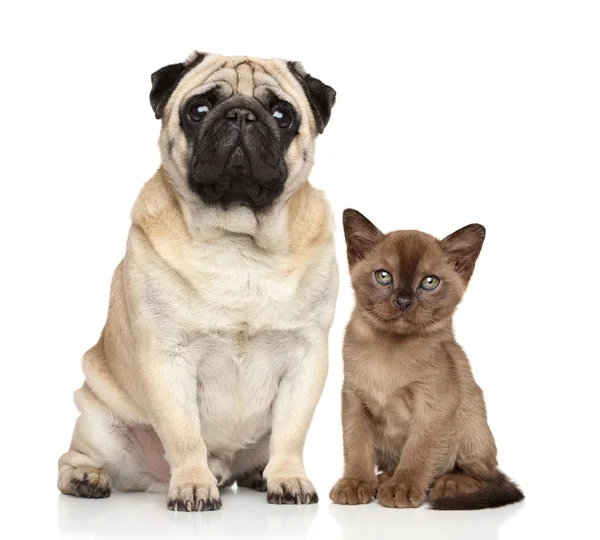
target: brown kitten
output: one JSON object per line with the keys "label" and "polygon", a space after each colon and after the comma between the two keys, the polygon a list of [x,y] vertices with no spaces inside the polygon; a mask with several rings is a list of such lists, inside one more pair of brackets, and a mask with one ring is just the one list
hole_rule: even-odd
{"label": "brown kitten", "polygon": [[428,495],[433,509],[476,509],[506,505],[524,499],[521,490],[497,468],[495,441],[487,423],[483,393],[474,380],[467,357],[455,340],[452,328],[452,316],[466,289],[485,238],[485,227],[475,224],[469,225],[440,240],[419,231],[397,231],[385,235],[360,213],[349,209],[344,212],[343,220],[351,278],[357,303],[346,331],[344,346],[344,380],[342,395],[345,467],[344,475],[331,490],[330,497],[335,504],[358,504],[370,502],[375,494],[381,504],[390,507],[419,507]]}

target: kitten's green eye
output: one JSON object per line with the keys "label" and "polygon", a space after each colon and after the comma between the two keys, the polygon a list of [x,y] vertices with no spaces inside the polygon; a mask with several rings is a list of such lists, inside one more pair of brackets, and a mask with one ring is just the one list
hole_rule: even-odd
{"label": "kitten's green eye", "polygon": [[385,270],[376,270],[378,271],[374,272],[374,276],[377,282],[382,285],[386,286],[392,283],[393,279],[391,274]]}
{"label": "kitten's green eye", "polygon": [[436,276],[431,275],[426,277],[421,281],[420,286],[423,289],[429,291],[436,289],[440,283],[440,279]]}

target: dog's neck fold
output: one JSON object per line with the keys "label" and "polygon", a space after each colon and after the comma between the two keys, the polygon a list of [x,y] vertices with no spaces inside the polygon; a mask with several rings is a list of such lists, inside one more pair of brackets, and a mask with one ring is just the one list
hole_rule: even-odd
{"label": "dog's neck fold", "polygon": [[285,254],[303,251],[308,248],[327,230],[326,223],[327,215],[326,206],[321,193],[313,188],[307,180],[294,193],[283,196],[268,211],[258,213],[247,207],[225,209],[208,206],[192,192],[181,193],[162,165],[153,177],[145,184],[132,210],[132,221],[150,236],[159,234],[194,243],[215,242],[226,236],[241,235],[251,238],[259,249],[274,254]]}

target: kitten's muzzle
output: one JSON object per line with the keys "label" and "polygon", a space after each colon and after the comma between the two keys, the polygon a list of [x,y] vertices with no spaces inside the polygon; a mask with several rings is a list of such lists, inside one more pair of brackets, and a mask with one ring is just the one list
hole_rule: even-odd
{"label": "kitten's muzzle", "polygon": [[405,296],[399,296],[395,301],[397,305],[401,312],[403,312],[409,309],[412,305],[412,300],[409,298]]}

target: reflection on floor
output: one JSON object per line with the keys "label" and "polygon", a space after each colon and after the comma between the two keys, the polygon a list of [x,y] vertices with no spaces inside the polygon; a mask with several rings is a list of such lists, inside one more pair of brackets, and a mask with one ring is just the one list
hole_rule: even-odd
{"label": "reflection on floor", "polygon": [[85,500],[57,494],[59,536],[67,538],[89,537],[96,539],[126,537],[131,540],[137,537],[173,537],[179,539],[192,538],[196,540],[204,538],[217,539],[223,538],[300,539],[317,538],[359,540],[374,538],[436,539],[459,538],[463,540],[498,540],[501,524],[521,511],[523,504],[492,510],[469,512],[436,512],[423,508],[412,510],[385,509],[376,503],[355,507],[347,507],[330,504],[326,495],[318,505],[302,506],[279,506],[267,504],[264,494],[242,489],[229,489],[222,492],[223,509],[215,512],[191,513],[166,511],[165,495],[138,493],[117,493],[106,499],[98,500]]}

